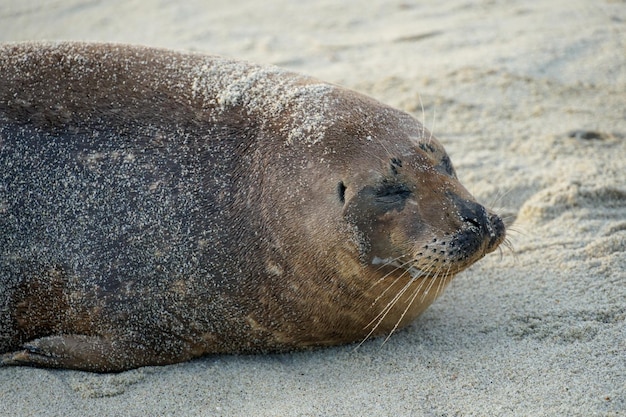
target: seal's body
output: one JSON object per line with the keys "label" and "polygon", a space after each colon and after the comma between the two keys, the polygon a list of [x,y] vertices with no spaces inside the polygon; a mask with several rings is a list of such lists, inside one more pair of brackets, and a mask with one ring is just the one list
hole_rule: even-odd
{"label": "seal's body", "polygon": [[140,366],[174,363],[209,353],[282,351],[356,341],[406,325],[432,302],[454,275],[496,248],[505,237],[501,219],[479,206],[457,180],[449,159],[437,141],[413,117],[349,90],[283,70],[219,58],[119,45],[67,43],[51,44],[31,43],[0,46],[0,345],[3,365],[22,364],[101,371],[117,371]]}

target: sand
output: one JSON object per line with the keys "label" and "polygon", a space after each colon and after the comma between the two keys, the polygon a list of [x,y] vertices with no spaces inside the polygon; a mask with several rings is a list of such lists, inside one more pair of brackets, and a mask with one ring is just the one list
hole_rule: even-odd
{"label": "sand", "polygon": [[0,41],[47,39],[115,41],[199,51],[283,66],[352,88],[416,115],[442,140],[456,167],[461,181],[483,202],[496,208],[507,220],[512,249],[492,254],[457,277],[442,297],[410,327],[393,335],[383,346],[381,339],[369,341],[355,351],[353,345],[301,353],[264,356],[213,356],[183,364],[102,375],[71,371],[18,368],[0,368],[0,414],[10,416],[409,416],[626,416],[626,3],[622,0],[570,1],[485,0],[336,2],[256,1],[247,0],[213,1],[66,0],[48,1],[3,0],[0,4]]}

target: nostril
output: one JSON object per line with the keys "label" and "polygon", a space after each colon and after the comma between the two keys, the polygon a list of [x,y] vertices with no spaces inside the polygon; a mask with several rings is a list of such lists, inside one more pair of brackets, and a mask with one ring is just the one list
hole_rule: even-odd
{"label": "nostril", "polygon": [[471,224],[477,228],[481,228],[481,223],[475,218],[463,218],[463,221]]}
{"label": "nostril", "polygon": [[488,215],[484,207],[483,207],[477,203],[469,201],[464,201],[460,209],[460,214],[463,221],[480,230],[484,230],[487,226],[489,222]]}

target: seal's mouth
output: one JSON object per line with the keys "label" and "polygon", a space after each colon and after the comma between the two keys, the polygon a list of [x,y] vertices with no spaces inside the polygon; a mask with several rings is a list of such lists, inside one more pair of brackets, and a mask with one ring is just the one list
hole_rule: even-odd
{"label": "seal's mouth", "polygon": [[386,259],[375,256],[372,260],[372,265],[380,265],[394,267],[398,269],[401,269],[409,273],[412,279],[416,279],[422,277],[426,277],[428,274],[422,270],[414,266],[410,263],[403,264],[399,259],[384,258]]}

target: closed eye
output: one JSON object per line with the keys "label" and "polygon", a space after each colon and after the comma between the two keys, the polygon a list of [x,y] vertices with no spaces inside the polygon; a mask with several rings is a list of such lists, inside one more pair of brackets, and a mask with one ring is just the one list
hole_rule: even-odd
{"label": "closed eye", "polygon": [[383,184],[383,186],[376,191],[375,198],[377,202],[388,204],[402,202],[411,195],[411,191],[406,185],[402,184]]}

